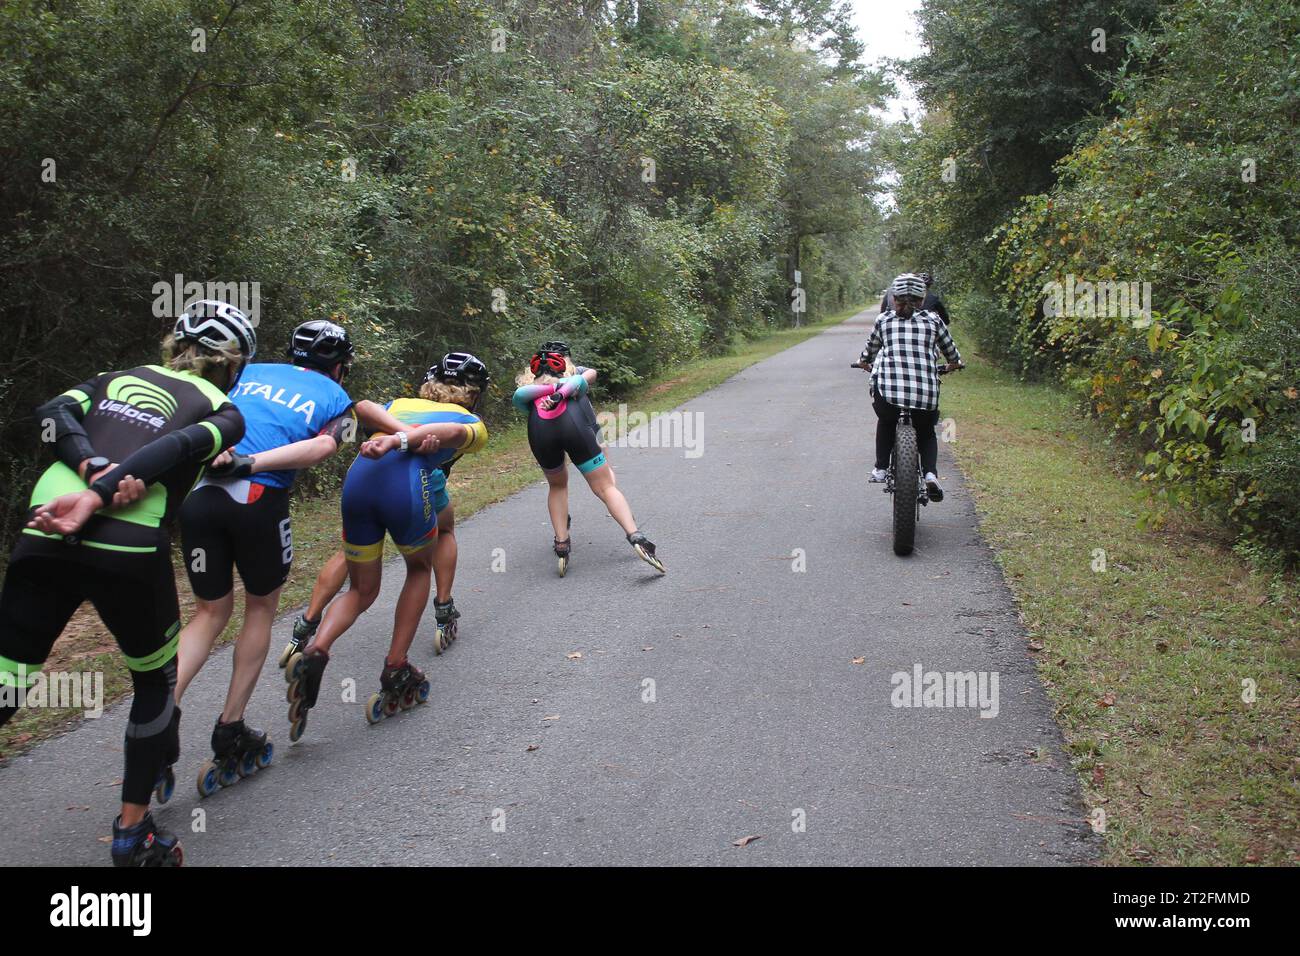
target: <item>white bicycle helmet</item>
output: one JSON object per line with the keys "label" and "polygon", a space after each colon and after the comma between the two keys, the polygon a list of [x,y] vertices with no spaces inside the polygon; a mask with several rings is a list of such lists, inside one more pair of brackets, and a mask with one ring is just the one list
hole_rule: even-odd
{"label": "white bicycle helmet", "polygon": [[198,300],[188,304],[176,321],[174,332],[175,338],[179,341],[195,342],[207,348],[218,351],[234,348],[239,351],[246,361],[251,360],[256,351],[256,333],[251,321],[237,307],[215,300]]}
{"label": "white bicycle helmet", "polygon": [[902,295],[924,300],[926,293],[926,287],[922,278],[916,274],[906,273],[896,277],[890,285],[890,294],[896,299]]}

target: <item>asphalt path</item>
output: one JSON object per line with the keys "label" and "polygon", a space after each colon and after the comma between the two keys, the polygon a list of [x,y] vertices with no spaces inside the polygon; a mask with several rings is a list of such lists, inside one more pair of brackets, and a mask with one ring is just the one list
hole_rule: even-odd
{"label": "asphalt path", "polygon": [[[365,701],[377,687],[402,569],[389,563],[380,600],[336,646],[319,704],[300,743],[288,743],[284,681],[274,661],[290,632],[291,614],[280,620],[248,721],[271,732],[276,748],[273,766],[202,801],[193,786],[230,676],[230,649],[216,653],[186,695],[176,795],[155,814],[182,837],[187,865],[473,864],[872,865],[1044,865],[1088,862],[1097,853],[1072,771],[1014,607],[947,446],[940,444],[947,499],[924,510],[912,557],[891,553],[889,497],[867,482],[874,425],[864,373],[851,369],[875,313],[869,311],[752,367],[675,411],[692,417],[694,447],[614,447],[607,451],[634,511],[669,570],[663,578],[639,560],[576,471],[572,470],[573,558],[567,577],[557,577],[541,482],[459,524],[461,639],[435,659],[431,606],[411,654],[433,684],[430,703],[371,727],[364,718]],[[0,864],[105,865],[120,781],[126,708],[120,705],[0,768]],[[943,706],[901,706],[920,672],[984,675],[984,701],[956,694]]]}

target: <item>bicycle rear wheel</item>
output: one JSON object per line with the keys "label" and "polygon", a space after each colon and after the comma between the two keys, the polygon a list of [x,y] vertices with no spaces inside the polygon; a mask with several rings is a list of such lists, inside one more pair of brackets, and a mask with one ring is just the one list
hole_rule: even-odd
{"label": "bicycle rear wheel", "polygon": [[917,490],[919,481],[916,431],[912,425],[900,422],[897,427],[893,457],[894,481],[893,508],[893,547],[895,555],[906,556],[913,552],[918,507]]}

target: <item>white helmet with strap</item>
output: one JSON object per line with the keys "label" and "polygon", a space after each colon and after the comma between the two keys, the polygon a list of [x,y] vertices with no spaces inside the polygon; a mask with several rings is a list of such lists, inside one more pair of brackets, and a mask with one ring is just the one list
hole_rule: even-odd
{"label": "white helmet with strap", "polygon": [[256,334],[252,323],[237,307],[215,300],[197,300],[187,305],[175,322],[174,335],[178,341],[194,342],[216,351],[235,349],[244,357],[245,361],[251,360],[256,351]]}

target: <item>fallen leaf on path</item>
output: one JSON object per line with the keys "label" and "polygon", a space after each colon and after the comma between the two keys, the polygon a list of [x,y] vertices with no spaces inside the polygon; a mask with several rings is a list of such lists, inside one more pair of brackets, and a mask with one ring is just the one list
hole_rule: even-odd
{"label": "fallen leaf on path", "polygon": [[865,657],[856,657],[851,660],[851,663],[855,665],[861,665],[865,663]]}
{"label": "fallen leaf on path", "polygon": [[526,748],[526,752],[532,752],[540,749],[540,746],[535,744],[531,744]]}
{"label": "fallen leaf on path", "polygon": [[732,845],[738,847],[744,847],[753,842],[762,838],[762,835],[752,835],[750,836],[746,836],[732,842]]}
{"label": "fallen leaf on path", "polygon": [[1107,692],[1102,698],[1097,701],[1098,704],[1105,707],[1113,707],[1116,703],[1116,697],[1113,693]]}
{"label": "fallen leaf on path", "polygon": [[542,721],[555,721],[560,719],[560,715],[550,715],[544,717]]}
{"label": "fallen leaf on path", "polygon": [[567,659],[572,660],[582,659],[583,655],[582,652],[576,652],[576,651],[566,655]]}
{"label": "fallen leaf on path", "polygon": [[1036,641],[1030,641],[1028,645],[1029,650],[1035,652],[1043,650],[1044,645],[1040,642]]}
{"label": "fallen leaf on path", "polygon": [[653,646],[644,646],[640,649],[643,651],[649,651],[654,649]]}

